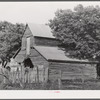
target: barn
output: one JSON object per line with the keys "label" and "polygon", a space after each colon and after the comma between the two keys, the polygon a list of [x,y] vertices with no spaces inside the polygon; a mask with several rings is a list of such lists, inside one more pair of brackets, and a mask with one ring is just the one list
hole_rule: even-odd
{"label": "barn", "polygon": [[96,68],[95,66],[96,62],[92,62],[87,60],[82,60],[70,58],[65,55],[65,53],[64,48],[61,48],[59,47],[60,43],[53,35],[51,32],[51,29],[46,25],[41,25],[30,23],[28,23],[26,27],[26,31],[25,32],[22,39],[22,43],[21,47],[16,53],[14,57],[13,57],[16,62],[19,63],[27,62],[32,62],[32,64],[28,66],[31,66],[38,66],[40,68],[44,68],[45,70],[45,80],[49,80],[47,79],[54,80],[59,78],[59,77],[63,79],[71,79],[86,78],[96,78],[97,74],[96,73]]}

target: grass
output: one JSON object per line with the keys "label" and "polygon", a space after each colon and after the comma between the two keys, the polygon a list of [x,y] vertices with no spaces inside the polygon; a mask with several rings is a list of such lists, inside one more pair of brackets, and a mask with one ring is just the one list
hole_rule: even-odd
{"label": "grass", "polygon": [[96,79],[91,79],[89,80],[84,80],[84,82],[80,81],[82,80],[76,80],[78,81],[72,80],[62,81],[62,90],[100,90],[100,80]]}
{"label": "grass", "polygon": [[[30,83],[23,84],[23,88],[19,86],[21,85],[19,83],[13,84],[0,84],[0,89],[3,90],[59,90],[58,85],[58,81],[56,80],[54,81],[47,81],[49,82],[42,84],[44,83],[32,83],[28,84]],[[100,80],[96,79],[89,79],[91,80],[86,80],[83,82],[80,80],[62,80],[62,83],[60,91],[61,90],[100,90]]]}

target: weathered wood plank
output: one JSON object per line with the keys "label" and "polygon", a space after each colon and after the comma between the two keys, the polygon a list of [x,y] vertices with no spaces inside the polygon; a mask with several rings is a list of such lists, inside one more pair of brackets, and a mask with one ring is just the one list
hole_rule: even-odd
{"label": "weathered wood plank", "polygon": [[[12,83],[21,83],[19,82],[24,83],[30,83],[39,82],[43,82],[47,80],[47,76],[44,75],[47,75],[47,70],[44,69],[44,66],[42,69],[37,67],[31,68],[26,68],[22,67],[21,70],[14,70],[10,72],[8,72],[8,70],[5,71],[6,75]],[[7,80],[5,80],[5,83],[7,83]]]}
{"label": "weathered wood plank", "polygon": [[67,79],[72,79],[83,78],[81,79],[86,78],[96,78],[97,73],[96,75],[96,69],[95,65],[93,66],[94,65],[82,64],[75,64],[67,63],[69,64],[65,63],[61,63],[51,62],[53,63],[48,63],[50,64],[49,67],[49,73],[50,71],[49,76],[50,80],[52,78],[57,78],[58,75],[56,71],[59,70],[63,71],[62,72],[62,78]]}

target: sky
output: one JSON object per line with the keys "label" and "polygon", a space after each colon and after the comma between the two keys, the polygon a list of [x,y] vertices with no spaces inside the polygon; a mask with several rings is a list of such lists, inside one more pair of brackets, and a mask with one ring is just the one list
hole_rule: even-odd
{"label": "sky", "polygon": [[55,15],[54,13],[58,10],[56,9],[72,9],[79,4],[82,4],[84,6],[89,6],[94,5],[92,6],[99,5],[100,7],[100,2],[98,1],[82,1],[78,2],[78,1],[73,2],[75,1],[68,2],[70,1],[65,1],[61,2],[63,1],[49,2],[50,1],[44,2],[38,2],[34,1],[36,2],[0,2],[0,21],[7,21],[13,23],[25,23],[23,24],[29,23],[44,24],[48,23],[49,21],[47,20],[53,19]]}

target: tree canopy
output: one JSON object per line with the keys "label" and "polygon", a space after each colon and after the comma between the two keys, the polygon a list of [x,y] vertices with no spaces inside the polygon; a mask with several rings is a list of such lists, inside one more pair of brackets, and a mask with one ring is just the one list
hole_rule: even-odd
{"label": "tree canopy", "polygon": [[7,61],[10,60],[10,59],[14,54],[16,51],[17,50],[18,50],[21,45],[21,40],[24,32],[25,26],[25,25],[17,23],[15,24],[9,23],[11,22],[3,21],[5,22],[0,22],[0,57],[3,61]]}
{"label": "tree canopy", "polygon": [[96,59],[100,58],[100,7],[98,6],[92,6],[84,7],[80,4],[74,8],[74,10],[69,9],[63,10],[61,9],[56,11],[55,13],[55,17],[49,21],[49,25],[52,30],[53,35],[58,39],[60,40],[62,44],[61,46],[65,48],[66,54],[68,54],[67,56],[73,57],[81,59]]}

